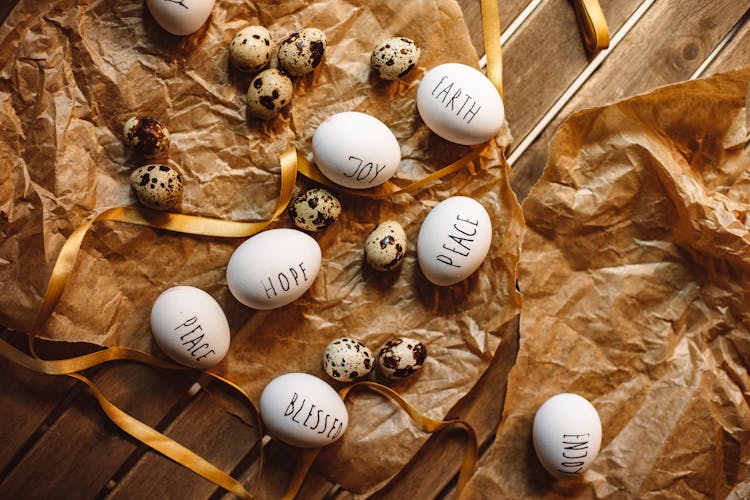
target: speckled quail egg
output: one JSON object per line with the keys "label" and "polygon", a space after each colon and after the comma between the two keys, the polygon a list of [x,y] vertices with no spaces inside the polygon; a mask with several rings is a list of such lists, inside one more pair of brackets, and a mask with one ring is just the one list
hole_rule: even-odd
{"label": "speckled quail egg", "polygon": [[327,190],[320,188],[312,188],[298,195],[291,203],[289,209],[289,214],[295,226],[306,231],[317,232],[327,228],[335,222],[341,213],[342,209],[340,201],[331,193]]}
{"label": "speckled quail egg", "polygon": [[403,77],[411,71],[417,65],[420,55],[420,50],[413,40],[401,37],[386,39],[375,46],[371,56],[371,66],[379,75],[383,80],[393,80]]}
{"label": "speckled quail egg", "polygon": [[407,240],[405,232],[401,225],[395,221],[390,220],[380,223],[368,236],[365,243],[365,253],[367,262],[373,269],[381,271],[387,271],[395,269],[399,267],[405,255],[407,244]]}
{"label": "speckled quail egg", "polygon": [[313,71],[321,62],[327,43],[326,36],[322,31],[312,28],[307,28],[294,33],[281,42],[278,52],[278,60],[280,68],[292,76],[303,76]]}
{"label": "speckled quail egg", "polygon": [[170,144],[169,134],[166,128],[159,121],[154,118],[147,116],[140,117],[134,116],[127,120],[124,126],[124,133],[126,145],[134,149],[147,158],[153,158],[167,152],[169,148]]}
{"label": "speckled quail egg", "polygon": [[379,351],[377,360],[380,373],[389,378],[394,379],[403,379],[417,372],[422,366],[427,356],[427,348],[420,342],[413,339],[403,337],[392,339],[385,343]]}
{"label": "speckled quail egg", "polygon": [[131,186],[140,203],[150,208],[158,210],[166,210],[173,207],[181,199],[183,188],[183,182],[179,173],[167,165],[151,164],[140,167],[131,173],[130,180]]}
{"label": "speckled quail egg", "polygon": [[273,118],[277,116],[281,109],[288,105],[292,99],[293,89],[292,83],[290,78],[277,69],[271,68],[263,71],[254,77],[250,84],[247,93],[247,101],[248,113],[255,118],[265,120]]}
{"label": "speckled quail egg", "polygon": [[374,368],[374,357],[370,349],[356,339],[350,338],[340,338],[329,343],[325,350],[323,358],[323,365],[324,369],[328,375],[337,381],[348,382],[368,374]]}
{"label": "speckled quail egg", "polygon": [[269,32],[265,27],[259,26],[247,26],[238,32],[234,37],[230,45],[229,53],[230,60],[235,67],[242,71],[249,72],[257,71],[267,66],[270,60],[273,49],[271,45],[271,37]]}

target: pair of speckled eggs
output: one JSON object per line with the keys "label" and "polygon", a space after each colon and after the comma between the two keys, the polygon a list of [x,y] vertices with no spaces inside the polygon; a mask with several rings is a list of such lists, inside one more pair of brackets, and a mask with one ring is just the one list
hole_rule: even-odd
{"label": "pair of speckled eggs", "polygon": [[[158,210],[168,210],[177,204],[181,199],[183,190],[183,182],[181,176],[176,170],[161,162],[150,162],[132,171],[130,178],[130,184],[139,202],[147,207]],[[157,119],[147,116],[134,116],[127,120],[124,126],[124,134],[125,144],[143,158],[150,161],[165,158],[168,154],[170,143],[168,130]]]}
{"label": "pair of speckled eggs", "polygon": [[[311,232],[319,232],[331,226],[341,214],[342,208],[341,204],[337,197],[327,190],[322,188],[313,188],[299,194],[289,205],[289,215],[294,225],[300,229]],[[407,246],[407,237],[403,228],[397,221],[389,220],[377,225],[369,234],[365,243],[365,254],[368,264],[374,269],[380,271],[389,271],[398,268],[405,257]]]}
{"label": "pair of speckled eggs", "polygon": [[373,355],[372,351],[360,341],[353,338],[344,337],[335,340],[328,344],[323,354],[323,368],[330,377],[341,382],[350,382],[367,375],[377,366],[380,373],[388,379],[398,380],[407,378],[421,369],[427,357],[427,350],[423,343],[413,339],[402,337],[389,340],[378,350],[377,357]]}
{"label": "pair of speckled eggs", "polygon": [[244,72],[259,72],[251,81],[247,91],[247,107],[249,115],[259,120],[268,120],[277,116],[281,110],[290,103],[293,95],[293,87],[291,77],[299,77],[311,73],[321,62],[327,43],[326,35],[320,30],[312,28],[303,29],[288,36],[280,43],[277,54],[278,68],[266,68],[270,65],[273,51],[270,32],[264,26],[246,26],[234,36],[229,48],[229,59],[236,68]]}

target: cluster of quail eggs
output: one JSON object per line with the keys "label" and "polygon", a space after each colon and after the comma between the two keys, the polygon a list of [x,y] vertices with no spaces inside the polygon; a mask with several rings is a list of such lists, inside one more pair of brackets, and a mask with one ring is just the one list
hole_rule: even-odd
{"label": "cluster of quail eggs", "polygon": [[127,120],[124,126],[124,134],[125,144],[134,151],[136,155],[146,160],[146,164],[134,170],[130,176],[130,183],[134,193],[139,202],[146,207],[158,210],[167,210],[175,206],[181,200],[183,189],[183,183],[182,178],[176,170],[162,162],[168,154],[170,143],[168,130],[157,119],[147,116],[134,116]]}
{"label": "cluster of quail eggs", "polygon": [[327,43],[326,35],[319,29],[308,28],[295,32],[286,37],[279,45],[277,54],[278,68],[268,67],[272,62],[273,48],[269,31],[263,26],[247,26],[235,34],[229,48],[229,58],[234,67],[243,72],[258,72],[251,80],[247,92],[247,107],[249,115],[259,120],[268,120],[277,116],[281,110],[291,102],[293,91],[292,77],[299,77],[311,73],[321,62]]}
{"label": "cluster of quail eggs", "polygon": [[328,344],[323,355],[323,368],[328,375],[335,380],[342,382],[350,382],[367,375],[377,366],[379,373],[388,379],[397,380],[404,379],[412,375],[421,369],[427,357],[427,348],[420,342],[410,338],[402,337],[389,340],[378,350],[377,355],[373,355],[372,351],[360,341],[352,338],[343,337],[335,340]]}

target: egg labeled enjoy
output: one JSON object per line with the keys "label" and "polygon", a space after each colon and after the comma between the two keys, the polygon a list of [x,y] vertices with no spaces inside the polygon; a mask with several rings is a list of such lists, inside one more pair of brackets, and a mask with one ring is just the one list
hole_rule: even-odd
{"label": "egg labeled enjoy", "polygon": [[150,319],[152,333],[157,344],[174,361],[193,368],[207,368],[215,365],[221,361],[227,353],[230,342],[230,331],[227,319],[221,307],[212,296],[200,289],[189,286],[177,286],[168,289],[158,296],[152,307]]}
{"label": "egg labeled enjoy", "polygon": [[594,406],[586,399],[576,394],[562,393],[548,398],[537,411],[534,418],[532,432],[534,449],[543,467],[553,476],[560,479],[568,479],[580,477],[598,455],[601,443],[602,431],[600,418]]}
{"label": "egg labeled enjoy", "polygon": [[498,91],[486,76],[479,71],[469,66],[456,63],[446,63],[438,66],[427,72],[419,83],[416,100],[419,113],[426,125],[439,136],[449,141],[463,145],[473,145],[485,142],[497,135],[504,121],[504,107]]}
{"label": "egg labeled enjoy", "polygon": [[288,373],[272,380],[264,389],[261,395],[259,404],[261,417],[270,434],[289,445],[306,448],[312,448],[324,446],[334,442],[340,438],[348,427],[348,414],[344,402],[333,388],[320,378],[304,373]]}
{"label": "egg labeled enjoy", "polygon": [[491,221],[489,215],[482,205],[471,197],[455,196],[442,201],[432,209],[422,223],[418,236],[417,247],[418,262],[422,271],[429,281],[440,286],[450,286],[465,279],[480,267],[490,248],[492,233]]}
{"label": "egg labeled enjoy", "polygon": [[167,31],[175,35],[182,36],[191,34],[199,30],[211,14],[215,0],[147,0],[147,5],[149,10],[159,25]]}
{"label": "egg labeled enjoy", "polygon": [[262,310],[274,309],[289,304],[307,291],[313,283],[320,269],[322,256],[320,247],[314,238],[299,230],[282,228],[264,231],[253,236],[240,245],[234,252],[229,261],[226,274],[227,284],[234,297],[246,306]]}
{"label": "egg labeled enjoy", "polygon": [[321,123],[313,134],[312,147],[314,162],[325,176],[336,184],[353,189],[364,189],[378,186],[392,177],[398,169],[401,159],[400,147],[396,138],[389,128],[379,120],[365,113],[353,112],[343,112],[331,116]]}

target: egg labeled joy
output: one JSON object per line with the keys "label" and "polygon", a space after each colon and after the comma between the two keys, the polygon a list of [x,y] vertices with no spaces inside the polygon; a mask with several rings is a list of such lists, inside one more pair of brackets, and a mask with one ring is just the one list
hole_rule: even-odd
{"label": "egg labeled joy", "polygon": [[364,189],[378,186],[392,177],[398,169],[401,158],[400,147],[395,136],[385,124],[368,114],[356,112],[343,112],[331,116],[318,126],[313,136],[312,147],[314,162],[325,176],[335,183],[351,189]]}
{"label": "egg labeled joy", "polygon": [[288,373],[274,379],[264,388],[260,400],[260,412],[264,423],[271,435],[292,446],[308,448],[324,446],[338,440],[346,430],[348,425],[348,413],[343,401],[332,387],[319,378],[305,373]]}
{"label": "egg labeled joy", "polygon": [[442,201],[431,210],[423,222],[418,236],[417,249],[419,265],[426,278],[434,284],[441,286],[449,286],[459,282],[466,278],[479,268],[487,254],[491,245],[492,229],[489,215],[482,205],[474,199],[463,196],[455,196]]}
{"label": "egg labeled joy", "polygon": [[504,107],[498,91],[482,73],[471,67],[456,63],[448,63],[437,66],[426,73],[420,82],[416,97],[418,111],[426,125],[439,136],[454,143],[465,145],[473,145],[485,142],[497,135],[504,121]]}
{"label": "egg labeled joy", "polygon": [[321,266],[322,251],[315,239],[303,232],[293,229],[282,228],[264,231],[248,239],[235,250],[229,261],[226,275],[228,287],[236,299],[247,306],[262,310],[274,309],[289,304],[307,291],[313,283]]}

